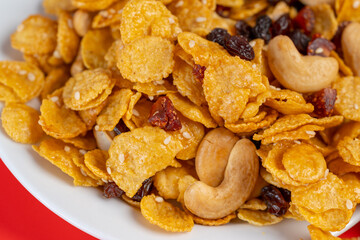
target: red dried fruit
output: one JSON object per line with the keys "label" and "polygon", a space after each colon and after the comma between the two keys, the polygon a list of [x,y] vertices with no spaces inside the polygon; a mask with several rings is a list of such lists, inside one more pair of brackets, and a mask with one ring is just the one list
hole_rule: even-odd
{"label": "red dried fruit", "polygon": [[174,107],[173,104],[169,98],[165,96],[161,97],[159,97],[152,107],[150,113],[148,120],[151,125],[159,127],[167,131],[173,131],[180,130],[182,127],[181,123]]}
{"label": "red dried fruit", "polygon": [[[267,211],[272,214],[278,217],[279,217],[285,214],[290,206],[289,203],[284,197],[279,189],[272,185],[264,187],[261,191],[261,195],[267,206]],[[288,193],[285,197],[289,198]]]}
{"label": "red dried fruit", "polygon": [[153,179],[151,178],[147,178],[143,183],[141,187],[137,192],[132,198],[132,200],[139,202],[140,202],[142,198],[150,193],[152,189],[153,185]]}
{"label": "red dried fruit", "polygon": [[308,46],[307,51],[307,55],[314,56],[330,57],[331,50],[332,52],[336,47],[333,43],[326,39],[319,37],[321,38],[316,38],[316,39],[311,41]]}
{"label": "red dried fruit", "polygon": [[225,49],[233,56],[238,56],[242,59],[250,61],[254,59],[255,55],[254,51],[252,47],[249,43],[246,37],[245,37],[238,35],[234,35],[236,36],[232,36],[228,39],[227,40],[225,44]]}
{"label": "red dried fruit", "polygon": [[315,15],[313,11],[310,7],[306,6],[301,10],[293,20],[295,27],[299,28],[304,31],[305,34],[310,34],[312,31],[314,27],[315,23]]}
{"label": "red dried fruit", "polygon": [[311,103],[314,107],[314,111],[313,114],[317,117],[327,117],[332,115],[334,108],[335,103],[337,96],[337,90],[335,89],[329,88],[325,88],[321,90],[310,95],[306,97],[307,102]]}
{"label": "red dried fruit", "polygon": [[216,8],[216,13],[220,16],[224,18],[228,18],[230,17],[231,9],[230,7],[226,7],[221,5],[217,5]]}
{"label": "red dried fruit", "polygon": [[124,192],[124,191],[119,188],[114,182],[109,182],[104,185],[103,192],[104,197],[109,198],[121,197]]}
{"label": "red dried fruit", "polygon": [[202,65],[195,64],[193,68],[193,73],[196,78],[201,84],[203,83],[204,75],[206,68],[205,66],[200,66]]}
{"label": "red dried fruit", "polygon": [[342,48],[341,43],[342,34],[344,30],[351,22],[349,21],[343,21],[345,22],[341,22],[338,26],[338,28],[334,36],[331,41],[335,44],[337,53],[341,56],[343,56]]}

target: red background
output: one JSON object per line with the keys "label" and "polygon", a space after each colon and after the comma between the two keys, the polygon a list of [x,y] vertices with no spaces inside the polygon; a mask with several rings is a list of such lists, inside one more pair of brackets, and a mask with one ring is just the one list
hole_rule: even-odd
{"label": "red background", "polygon": [[[31,239],[42,240],[49,239],[56,240],[71,239],[92,240],[96,239],[73,226],[62,219],[50,211],[31,195],[16,179],[9,171],[0,159],[0,234],[0,239],[13,240],[27,240]],[[359,223],[346,233],[341,236],[343,237],[360,237],[360,223]]]}

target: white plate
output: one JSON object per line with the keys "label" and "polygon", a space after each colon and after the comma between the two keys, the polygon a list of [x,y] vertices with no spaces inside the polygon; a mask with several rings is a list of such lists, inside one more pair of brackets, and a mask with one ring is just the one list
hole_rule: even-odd
{"label": "white plate", "polygon": [[[0,155],[6,165],[25,188],[49,209],[73,225],[94,236],[101,239],[186,239],[267,239],[272,240],[305,239],[309,238],[306,227],[308,223],[287,220],[277,225],[269,227],[255,227],[245,223],[236,222],[219,227],[213,227],[195,226],[191,233],[177,234],[168,233],[148,223],[139,212],[117,199],[104,199],[99,190],[92,188],[73,187],[71,179],[50,163],[43,159],[33,152],[30,146],[15,143],[9,139],[1,127],[0,132]],[[0,60],[13,59],[21,60],[21,54],[11,49],[9,41],[10,35],[16,28],[28,15],[42,12],[41,5],[41,0],[0,0],[0,20],[1,24],[0,33]],[[360,220],[360,213],[359,208],[346,229],[348,229]]]}

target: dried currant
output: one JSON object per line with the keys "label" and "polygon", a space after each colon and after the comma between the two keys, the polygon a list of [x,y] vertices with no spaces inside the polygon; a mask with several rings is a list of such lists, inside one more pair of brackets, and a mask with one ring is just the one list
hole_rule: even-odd
{"label": "dried currant", "polygon": [[284,35],[288,35],[288,34],[290,31],[292,26],[292,22],[290,17],[289,14],[284,14],[277,20],[273,23],[272,31],[273,35],[273,36]]}
{"label": "dried currant", "polygon": [[219,44],[224,47],[225,45],[226,40],[231,37],[231,36],[226,29],[220,28],[216,28],[212,30],[206,37],[207,40],[215,42]]}
{"label": "dried currant", "polygon": [[169,98],[165,96],[161,97],[159,97],[155,103],[152,106],[148,120],[151,125],[159,127],[167,131],[173,131],[180,130],[182,127],[181,123],[174,107],[173,104]]}
{"label": "dried currant", "polygon": [[113,131],[114,131],[116,135],[120,135],[122,133],[130,131],[130,130],[125,124],[122,119],[121,121],[120,119],[120,121],[116,126]]}
{"label": "dried currant", "polygon": [[220,5],[217,5],[216,8],[216,13],[220,16],[224,18],[228,18],[230,17],[231,9],[232,8]]}
{"label": "dried currant", "polygon": [[296,30],[290,34],[290,38],[291,38],[295,46],[299,52],[303,54],[307,54],[307,48],[310,41],[310,38],[306,35],[300,31],[298,30]]}
{"label": "dried currant", "polygon": [[105,184],[103,188],[103,196],[107,198],[112,198],[121,197],[124,193],[124,191],[119,188],[115,183],[116,182],[109,182]]}
{"label": "dried currant", "polygon": [[279,217],[285,214],[290,206],[288,200],[287,202],[279,189],[272,185],[264,187],[261,191],[261,195],[267,206],[267,211],[272,214],[278,217]]}
{"label": "dried currant", "polygon": [[336,48],[335,44],[334,44],[328,40],[320,37],[321,38],[317,38],[309,43],[308,46],[307,51],[307,55],[313,56],[316,55],[316,56],[329,57],[331,52],[332,51]]}
{"label": "dried currant", "polygon": [[252,29],[251,28],[245,21],[241,20],[236,22],[235,27],[237,35],[240,35],[247,38],[249,40],[250,40],[251,32]]}
{"label": "dried currant", "polygon": [[247,38],[244,37],[239,35],[234,35],[236,36],[232,36],[226,41],[225,45],[225,49],[233,56],[238,56],[242,59],[250,61],[254,59],[255,55],[254,51],[252,47],[249,43],[247,39]]}
{"label": "dried currant", "polygon": [[137,192],[132,198],[132,200],[139,202],[140,202],[142,198],[150,193],[152,189],[153,185],[153,179],[151,178],[147,178],[143,183],[141,187]]}
{"label": "dried currant", "polygon": [[334,36],[331,41],[335,44],[336,48],[336,50],[341,57],[343,55],[341,43],[342,34],[344,30],[351,22],[349,21],[343,21],[345,22],[341,22],[338,26],[338,28]]}
{"label": "dried currant", "polygon": [[193,73],[195,77],[201,84],[203,83],[204,75],[206,68],[205,66],[200,66],[202,65],[195,64],[193,68]]}
{"label": "dried currant", "polygon": [[266,43],[268,43],[272,37],[271,30],[272,25],[272,21],[270,17],[266,15],[264,15],[257,18],[255,27],[252,30],[252,34],[254,38],[260,38],[264,39]]}
{"label": "dried currant", "polygon": [[325,88],[317,92],[311,94],[306,97],[307,102],[311,103],[314,107],[314,109],[313,114],[317,117],[326,117],[331,116],[334,110],[334,107],[337,96],[337,90],[335,89],[329,88]]}
{"label": "dried currant", "polygon": [[305,34],[310,34],[314,28],[315,22],[315,15],[313,11],[310,7],[306,6],[301,10],[293,20],[294,24],[295,27],[300,29],[304,31]]}

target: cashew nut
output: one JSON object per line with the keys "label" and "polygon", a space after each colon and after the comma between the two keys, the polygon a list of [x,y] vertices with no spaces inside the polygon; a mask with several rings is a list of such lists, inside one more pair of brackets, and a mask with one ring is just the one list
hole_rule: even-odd
{"label": "cashew nut", "polygon": [[344,53],[344,57],[345,61],[350,67],[353,71],[356,76],[360,76],[360,23],[354,22],[353,22],[344,29],[346,30],[343,31],[341,43],[342,43],[342,48]]}
{"label": "cashew nut", "polygon": [[309,56],[302,56],[298,51],[290,38],[286,36],[278,36],[271,40],[268,46],[268,58],[271,71],[280,83],[287,88],[303,93],[318,91],[331,85],[332,82],[336,80],[338,74],[339,66],[337,60],[331,57]]}
{"label": "cashew nut", "polygon": [[217,128],[207,133],[200,144],[196,155],[195,162],[196,171],[200,180],[206,184],[213,187],[217,187],[222,181],[224,176],[224,172],[229,158],[230,153],[235,144],[239,139],[239,138],[230,131],[224,128]]}
{"label": "cashew nut", "polygon": [[246,201],[253,189],[259,172],[259,163],[254,144],[249,139],[240,139],[235,145],[231,151],[226,169],[225,168],[224,179],[218,187],[212,187],[200,181],[194,183],[188,187],[184,194],[184,202],[187,209],[197,216],[207,219],[216,219],[224,217],[235,211],[237,209]]}
{"label": "cashew nut", "polygon": [[334,5],[335,4],[335,0],[301,0],[299,1],[305,5],[312,6],[325,3],[330,5]]}
{"label": "cashew nut", "polygon": [[86,11],[82,10],[78,10],[74,13],[73,20],[73,25],[75,30],[79,36],[83,37],[87,32],[90,29],[92,21],[92,17],[90,13]]}

